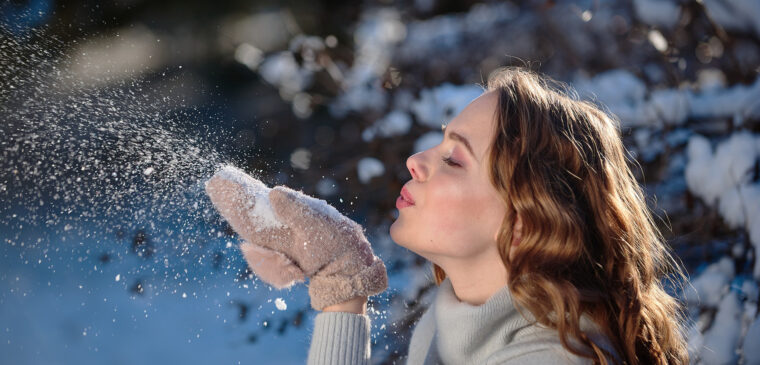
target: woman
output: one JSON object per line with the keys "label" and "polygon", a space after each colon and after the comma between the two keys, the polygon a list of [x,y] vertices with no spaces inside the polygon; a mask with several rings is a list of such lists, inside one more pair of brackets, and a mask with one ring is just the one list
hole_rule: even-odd
{"label": "woman", "polygon": [[[389,230],[394,241],[431,261],[438,290],[435,298],[414,329],[410,343],[408,363],[495,364],[570,363],[688,364],[679,304],[663,290],[660,278],[669,272],[684,277],[667,250],[647,208],[643,194],[629,168],[616,121],[587,102],[579,101],[551,80],[519,68],[503,68],[491,74],[485,91],[446,126],[444,142],[406,160],[413,179],[405,185],[397,202],[399,216]],[[325,282],[317,265],[279,282],[288,285],[309,276],[312,306],[317,299],[323,312],[317,315],[309,357],[309,363],[355,363],[369,360],[369,319],[365,313],[367,297],[385,289],[385,271],[365,275],[374,264],[368,242],[355,232],[350,236],[309,232],[309,226],[334,227],[332,233],[352,225],[312,212],[308,221],[297,217],[309,209],[307,204],[292,208],[305,199],[296,192],[278,187],[269,195],[275,213],[293,227],[299,238],[321,237],[314,242],[350,242],[364,254],[362,264],[343,272],[341,284],[313,289],[314,283]],[[272,277],[261,266],[265,256],[245,255],[256,274]],[[300,267],[299,251],[291,249],[286,255],[289,264]],[[328,301],[318,292],[344,292]],[[345,285],[355,275],[363,285]]]}

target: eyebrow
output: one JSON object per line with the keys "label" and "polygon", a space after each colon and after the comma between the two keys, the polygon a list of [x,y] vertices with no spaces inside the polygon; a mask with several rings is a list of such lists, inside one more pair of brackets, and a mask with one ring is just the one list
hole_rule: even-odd
{"label": "eyebrow", "polygon": [[462,135],[457,133],[458,132],[452,132],[446,133],[446,125],[442,125],[442,129],[444,132],[444,138],[448,135],[450,139],[457,141],[462,143],[473,157],[474,158],[475,158],[477,162],[478,160],[467,138]]}

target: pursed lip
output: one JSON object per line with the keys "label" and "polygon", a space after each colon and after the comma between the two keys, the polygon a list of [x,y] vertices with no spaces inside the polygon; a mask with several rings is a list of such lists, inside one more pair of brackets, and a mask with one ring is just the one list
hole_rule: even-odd
{"label": "pursed lip", "polygon": [[414,203],[414,201],[411,195],[408,191],[405,186],[401,189],[401,190],[400,194],[404,200],[413,205]]}

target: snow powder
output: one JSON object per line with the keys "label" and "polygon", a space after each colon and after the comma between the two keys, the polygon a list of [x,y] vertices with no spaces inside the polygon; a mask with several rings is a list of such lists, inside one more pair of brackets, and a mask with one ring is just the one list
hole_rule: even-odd
{"label": "snow powder", "polygon": [[275,299],[275,305],[278,310],[283,311],[287,309],[287,305],[285,301],[283,299],[278,297],[278,298]]}
{"label": "snow powder", "polygon": [[247,210],[250,217],[263,223],[265,227],[277,227],[283,225],[277,218],[273,210],[268,196],[270,189],[264,183],[259,180],[254,178],[243,171],[231,165],[226,165],[216,172],[215,176],[236,183],[243,187],[246,196],[254,196],[254,201],[247,201],[243,202],[244,206],[248,208],[253,208]]}

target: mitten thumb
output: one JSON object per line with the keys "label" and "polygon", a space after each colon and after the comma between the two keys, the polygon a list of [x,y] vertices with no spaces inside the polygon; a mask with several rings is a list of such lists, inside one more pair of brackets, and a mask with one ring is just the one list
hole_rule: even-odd
{"label": "mitten thumb", "polygon": [[287,288],[298,282],[303,282],[305,279],[305,275],[301,269],[295,263],[282,253],[249,242],[243,241],[239,247],[248,265],[255,274],[262,280],[278,289]]}

